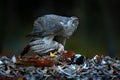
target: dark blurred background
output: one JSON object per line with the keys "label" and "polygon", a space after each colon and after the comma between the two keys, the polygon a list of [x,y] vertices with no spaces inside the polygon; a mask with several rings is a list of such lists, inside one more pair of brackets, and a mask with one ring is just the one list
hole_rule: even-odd
{"label": "dark blurred background", "polygon": [[19,55],[21,51],[22,50],[29,39],[25,37],[28,33],[32,31],[32,28],[34,20],[38,17],[47,14],[56,14],[66,16],[76,16],[80,18],[80,24],[78,28],[75,33],[71,36],[69,40],[67,40],[67,43],[65,47],[67,50],[72,50],[77,53],[79,53],[85,55],[89,57],[93,57],[95,54],[102,55],[108,55],[112,57],[116,57],[120,58],[120,35],[119,37],[120,31],[120,1],[118,0],[1,0],[0,3],[0,55],[5,55],[9,56],[14,54]]}

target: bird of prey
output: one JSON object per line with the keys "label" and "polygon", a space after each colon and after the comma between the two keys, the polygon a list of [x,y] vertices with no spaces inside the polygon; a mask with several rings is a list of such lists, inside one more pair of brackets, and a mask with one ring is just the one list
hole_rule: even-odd
{"label": "bird of prey", "polygon": [[41,17],[38,17],[35,21],[33,25],[33,31],[27,35],[30,36],[34,38],[34,41],[32,41],[29,43],[30,47],[30,49],[39,54],[43,54],[49,52],[50,50],[54,50],[55,49],[59,51],[57,52],[61,52],[64,51],[64,47],[66,42],[66,38],[67,40],[73,33],[76,29],[79,23],[79,22],[78,18],[73,16],[74,17],[69,17],[61,16],[53,14],[47,14],[49,15],[45,15]]}

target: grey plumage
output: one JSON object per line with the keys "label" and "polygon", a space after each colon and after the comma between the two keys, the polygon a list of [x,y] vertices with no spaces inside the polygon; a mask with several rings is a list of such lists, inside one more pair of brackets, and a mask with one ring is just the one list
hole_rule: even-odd
{"label": "grey plumage", "polygon": [[[40,38],[35,42],[32,42],[35,44],[31,45],[32,41],[31,44],[30,42],[31,48],[34,52],[42,53],[43,50],[41,49],[42,47],[42,46],[47,45],[46,49],[45,48],[44,46],[44,52],[50,51],[48,50],[47,50],[49,46],[49,48],[53,47],[53,49],[57,49],[59,48],[59,44],[62,44],[64,46],[66,42],[66,39],[70,37],[76,29],[78,25],[79,22],[77,17],[68,17],[60,16],[52,14],[48,14],[50,15],[45,15],[41,17],[38,17],[35,21],[33,25],[33,30],[28,36],[36,37]],[[42,45],[38,43],[42,43],[40,41],[44,42],[43,43]],[[41,46],[41,47],[37,48],[39,47],[34,47],[37,46],[39,46],[37,45]]]}

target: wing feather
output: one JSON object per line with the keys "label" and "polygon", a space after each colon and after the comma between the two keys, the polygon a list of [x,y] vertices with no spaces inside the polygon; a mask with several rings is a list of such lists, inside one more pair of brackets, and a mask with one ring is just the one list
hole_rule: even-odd
{"label": "wing feather", "polygon": [[64,23],[66,21],[68,20],[66,20],[65,19],[65,18],[68,19],[65,17],[61,17],[56,15],[46,15],[41,17],[40,17],[37,19],[35,21],[33,27],[34,25],[32,33],[30,33],[30,35],[34,35],[43,37],[46,36],[51,35],[55,35],[61,31],[62,31],[64,26],[59,22],[64,22],[62,21],[65,20]]}

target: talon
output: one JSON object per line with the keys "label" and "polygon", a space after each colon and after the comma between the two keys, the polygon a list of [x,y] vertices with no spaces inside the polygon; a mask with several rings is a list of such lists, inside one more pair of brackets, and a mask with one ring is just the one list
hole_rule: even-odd
{"label": "talon", "polygon": [[50,56],[52,57],[56,57],[57,56],[57,52],[56,51],[54,52],[50,52]]}

